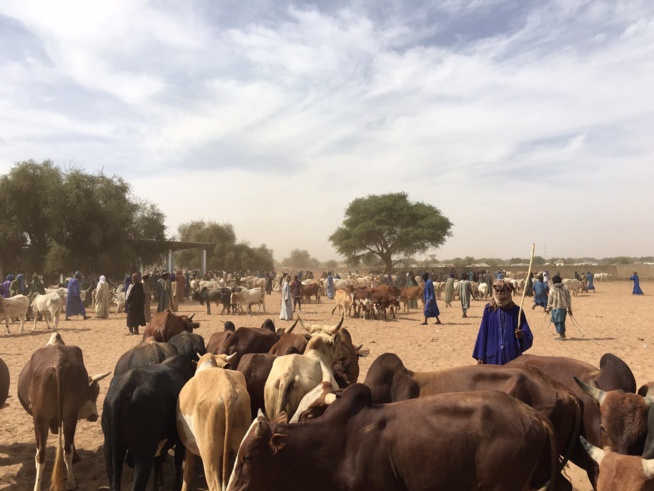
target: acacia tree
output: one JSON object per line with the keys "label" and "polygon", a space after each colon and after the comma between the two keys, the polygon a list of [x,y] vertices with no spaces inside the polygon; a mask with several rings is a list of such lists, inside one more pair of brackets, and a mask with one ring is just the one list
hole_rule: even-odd
{"label": "acacia tree", "polygon": [[358,198],[351,202],[346,210],[343,224],[328,238],[342,256],[343,254],[349,263],[353,263],[371,254],[379,257],[388,271],[392,270],[395,258],[417,254],[442,245],[447,237],[451,236],[452,223],[434,206],[420,202],[410,202],[405,192],[380,195],[373,195],[363,198]]}
{"label": "acacia tree", "polygon": [[320,263],[317,259],[313,258],[307,250],[295,249],[291,251],[290,256],[282,261],[282,264],[286,266],[298,268],[302,268],[319,269]]}

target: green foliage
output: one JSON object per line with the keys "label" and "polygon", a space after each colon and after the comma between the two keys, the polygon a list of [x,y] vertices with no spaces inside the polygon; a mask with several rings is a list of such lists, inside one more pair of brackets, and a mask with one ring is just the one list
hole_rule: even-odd
{"label": "green foliage", "polygon": [[339,253],[346,257],[348,262],[372,254],[378,256],[388,271],[392,270],[394,259],[424,252],[431,248],[436,248],[443,244],[446,238],[451,236],[452,223],[434,206],[419,202],[410,202],[405,192],[380,195],[373,195],[363,198],[358,198],[351,202],[345,212],[344,223],[328,238]]}
{"label": "green foliage", "polygon": [[[241,271],[245,270],[258,271],[268,271],[273,269],[273,262],[272,251],[263,244],[257,248],[253,248],[245,243],[237,243],[236,235],[232,225],[227,223],[221,224],[211,221],[196,220],[178,226],[178,233],[181,241],[200,242],[209,242],[214,245],[207,250],[207,270]],[[200,269],[200,256],[197,250],[188,250],[177,253],[176,262],[181,266],[194,269]]]}
{"label": "green foliage", "polygon": [[139,262],[148,263],[157,261],[162,257],[165,226],[164,216],[154,205],[131,196],[130,185],[118,176],[109,177],[102,174],[89,174],[80,169],[63,171],[49,161],[39,163],[29,161],[16,164],[8,174],[0,177],[0,256],[7,270],[52,274],[67,273],[78,270],[115,276],[136,268]]}

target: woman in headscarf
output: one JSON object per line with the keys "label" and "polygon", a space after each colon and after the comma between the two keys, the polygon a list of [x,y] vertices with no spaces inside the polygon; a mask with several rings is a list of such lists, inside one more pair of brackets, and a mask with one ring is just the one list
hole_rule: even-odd
{"label": "woman in headscarf", "polygon": [[145,326],[146,324],[144,310],[145,295],[139,273],[134,273],[131,278],[132,282],[132,286],[127,296],[125,307],[127,314],[127,325],[130,334],[139,335],[139,326]]}
{"label": "woman in headscarf", "polygon": [[104,275],[101,275],[100,277],[94,293],[94,301],[95,317],[104,319],[108,318],[109,312],[109,304],[110,300],[109,295],[109,286]]}

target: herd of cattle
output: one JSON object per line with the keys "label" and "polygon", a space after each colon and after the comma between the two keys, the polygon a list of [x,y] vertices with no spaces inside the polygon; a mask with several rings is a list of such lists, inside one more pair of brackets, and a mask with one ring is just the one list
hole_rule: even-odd
{"label": "herd of cattle", "polygon": [[[259,327],[236,327],[229,321],[205,343],[192,316],[179,316],[169,311],[153,314],[141,342],[118,359],[103,405],[101,417],[106,469],[112,491],[120,490],[124,464],[134,468],[133,490],[145,490],[152,475],[154,490],[163,482],[162,464],[173,449],[173,489],[188,489],[195,474],[196,457],[200,457],[209,490],[480,490],[573,489],[561,470],[569,460],[584,469],[596,490],[646,490],[654,485],[654,412],[648,383],[639,389],[628,365],[613,354],[604,354],[597,367],[571,358],[525,355],[504,366],[477,365],[414,373],[393,353],[385,353],[374,360],[363,383],[359,383],[359,358],[367,354],[344,327],[345,308],[336,325],[309,325],[300,317],[288,329],[277,329],[269,318]],[[59,435],[52,479],[54,490],[77,487],[72,465],[77,458],[74,441],[77,420],[95,421],[100,417],[96,406],[101,380],[109,375],[88,376],[80,348],[65,344],[59,333],[53,333],[47,345],[35,351],[19,375],[17,393],[22,406],[33,417],[37,448],[35,491],[42,488],[48,430]],[[9,393],[9,371],[0,359],[0,408]],[[388,289],[385,296],[396,296]]]}

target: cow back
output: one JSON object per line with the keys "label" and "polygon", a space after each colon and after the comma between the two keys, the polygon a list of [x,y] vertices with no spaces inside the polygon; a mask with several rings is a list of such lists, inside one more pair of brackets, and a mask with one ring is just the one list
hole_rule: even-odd
{"label": "cow back", "polygon": [[185,331],[175,335],[168,342],[168,344],[173,345],[176,349],[179,355],[188,357],[190,360],[199,361],[199,357],[203,355],[207,352],[205,346],[203,336]]}
{"label": "cow back", "polygon": [[265,383],[269,375],[276,357],[272,354],[254,353],[246,354],[242,357],[238,366],[237,371],[243,373],[246,381],[247,390],[250,396],[252,419],[256,418],[259,409],[263,410],[265,406],[264,399],[264,389]]}
{"label": "cow back", "polygon": [[133,369],[158,364],[169,358],[178,354],[176,347],[166,343],[145,341],[127,351],[121,356],[116,364],[114,371],[114,379],[126,372]]}

